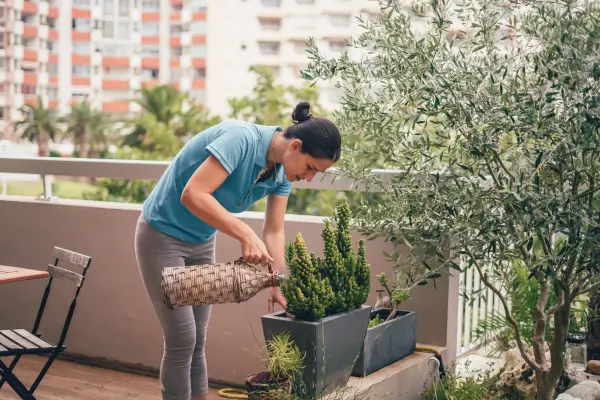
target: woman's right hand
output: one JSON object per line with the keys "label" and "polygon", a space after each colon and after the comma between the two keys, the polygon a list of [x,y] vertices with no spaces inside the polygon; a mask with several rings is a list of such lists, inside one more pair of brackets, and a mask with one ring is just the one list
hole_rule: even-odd
{"label": "woman's right hand", "polygon": [[254,231],[250,229],[248,234],[245,238],[240,241],[241,243],[242,257],[246,262],[258,265],[266,266],[274,260],[269,254],[265,245],[254,232]]}

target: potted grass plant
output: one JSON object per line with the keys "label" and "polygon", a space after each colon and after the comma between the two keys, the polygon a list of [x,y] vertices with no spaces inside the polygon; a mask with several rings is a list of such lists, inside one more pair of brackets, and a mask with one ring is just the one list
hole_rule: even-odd
{"label": "potted grass plant", "polygon": [[266,344],[266,356],[265,358],[267,370],[262,372],[251,374],[246,378],[246,387],[249,400],[288,400],[292,399],[293,382],[297,378],[303,367],[303,356],[298,347],[291,339],[289,332],[283,332],[273,336]]}
{"label": "potted grass plant", "polygon": [[288,302],[286,311],[273,313],[262,317],[263,332],[266,340],[283,331],[288,331],[294,341],[305,354],[302,381],[306,396],[318,397],[346,384],[350,376],[363,345],[369,321],[371,306],[364,305],[371,287],[371,269],[367,262],[364,240],[359,242],[357,252],[353,249],[349,227],[350,217],[349,205],[344,201],[336,209],[333,219],[325,221],[322,236],[324,247],[323,256],[317,256],[314,252],[308,253],[302,234],[298,233],[294,242],[286,244],[286,259],[289,270],[289,277],[281,288]]}

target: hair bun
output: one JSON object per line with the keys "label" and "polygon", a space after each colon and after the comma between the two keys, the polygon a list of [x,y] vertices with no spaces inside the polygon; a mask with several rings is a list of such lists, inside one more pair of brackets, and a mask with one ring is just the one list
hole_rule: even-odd
{"label": "hair bun", "polygon": [[311,118],[312,114],[310,112],[310,103],[308,102],[301,102],[297,104],[292,113],[292,121],[295,123],[300,123],[307,120]]}

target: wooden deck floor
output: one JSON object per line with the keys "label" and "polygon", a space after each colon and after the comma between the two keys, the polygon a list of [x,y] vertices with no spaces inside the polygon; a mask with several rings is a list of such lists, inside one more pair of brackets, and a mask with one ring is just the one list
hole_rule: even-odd
{"label": "wooden deck floor", "polygon": [[[36,400],[121,400],[128,399],[151,400],[161,400],[158,380],[154,378],[79,364],[59,359],[55,361],[35,393]],[[22,358],[16,366],[16,375],[29,387],[43,366],[45,359],[41,357],[29,356]],[[19,399],[12,389],[5,383],[0,392],[0,400]],[[224,399],[218,395],[216,390],[211,389],[210,400]],[[11,358],[3,358],[4,363],[9,364]]]}

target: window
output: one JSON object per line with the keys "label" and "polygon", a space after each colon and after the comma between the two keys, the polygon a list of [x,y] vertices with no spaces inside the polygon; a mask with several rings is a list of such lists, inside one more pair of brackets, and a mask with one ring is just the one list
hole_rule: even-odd
{"label": "window", "polygon": [[193,12],[202,11],[206,10],[207,4],[207,0],[189,0],[189,7],[192,13]]}
{"label": "window", "polygon": [[206,45],[202,44],[193,44],[190,48],[190,55],[195,58],[201,58],[206,57]]}
{"label": "window", "polygon": [[34,14],[24,14],[23,16],[22,14],[21,21],[26,25],[34,25],[36,21],[36,15]]}
{"label": "window", "polygon": [[145,80],[152,79],[158,79],[159,75],[159,70],[157,69],[151,69],[143,68],[141,72],[141,75],[142,79],[147,79]]}
{"label": "window", "polygon": [[58,73],[58,65],[56,64],[47,64],[47,67],[49,75],[57,75]]}
{"label": "window", "polygon": [[262,55],[274,55],[279,54],[280,47],[280,43],[278,42],[272,42],[260,41],[259,44],[259,49]]}
{"label": "window", "polygon": [[177,68],[171,68],[170,73],[170,79],[173,81],[179,81],[181,78],[181,69]]}
{"label": "window", "polygon": [[170,53],[171,57],[181,57],[183,53],[182,51],[182,47],[178,47],[180,46],[176,47],[171,47],[171,49]]}
{"label": "window", "polygon": [[204,21],[194,21],[190,23],[190,32],[193,34],[202,34],[206,33],[206,22]]}
{"label": "window", "polygon": [[194,100],[198,102],[203,103],[205,100],[205,90],[201,89],[192,89],[190,93],[190,97]]}
{"label": "window", "polygon": [[32,85],[24,84],[21,87],[21,93],[27,95],[34,95],[37,93],[37,89],[36,85]]}
{"label": "window", "polygon": [[338,52],[343,52],[346,48],[346,42],[340,41],[329,41],[329,46],[331,51]]}
{"label": "window", "polygon": [[281,20],[279,19],[262,18],[258,20],[263,31],[279,31],[281,27]]}
{"label": "window", "polygon": [[72,68],[72,72],[74,75],[83,76],[89,76],[90,74],[90,66],[88,65],[73,65]]}
{"label": "window", "polygon": [[84,100],[89,98],[90,97],[89,93],[77,92],[73,92],[71,96],[72,96],[73,99],[78,100]]}
{"label": "window", "polygon": [[[23,47],[27,49],[32,49],[37,48],[36,41],[34,38],[24,38],[23,43]],[[41,48],[41,43],[40,46]]]}
{"label": "window", "polygon": [[281,5],[281,0],[261,0],[261,4],[264,6],[269,7],[280,7]]}
{"label": "window", "polygon": [[307,48],[307,46],[305,42],[304,41],[297,40],[293,41],[292,42],[292,46],[295,54],[300,54],[304,53]]}
{"label": "window", "polygon": [[90,46],[89,42],[73,42],[73,53],[86,55],[90,54]]}
{"label": "window", "polygon": [[351,16],[348,14],[329,14],[329,21],[332,26],[341,27],[348,27],[350,24]]}
{"label": "window", "polygon": [[115,36],[115,31],[114,22],[112,21],[104,21],[103,24],[102,28],[103,36],[106,38],[114,38]]}
{"label": "window", "polygon": [[202,79],[206,77],[206,72],[205,68],[195,68],[193,71],[193,79]]}
{"label": "window", "polygon": [[74,18],[72,20],[72,28],[77,30],[79,31],[86,32],[90,30],[92,26],[91,21],[90,19]]}
{"label": "window", "polygon": [[159,0],[142,0],[142,8],[144,11],[151,10],[159,10],[160,8],[160,4]]}
{"label": "window", "polygon": [[103,5],[103,14],[106,15],[113,15],[114,13],[114,0],[104,0]]}
{"label": "window", "polygon": [[120,21],[118,25],[118,30],[117,37],[120,39],[127,39],[131,37],[131,24],[127,21]]}
{"label": "window", "polygon": [[77,7],[85,8],[89,8],[91,5],[91,1],[89,0],[73,0],[73,5]]}
{"label": "window", "polygon": [[158,45],[143,45],[141,51],[141,55],[144,56],[156,56],[160,54],[160,50]]}
{"label": "window", "polygon": [[179,34],[183,32],[182,25],[180,24],[172,24],[170,27],[170,33],[175,35]]}
{"label": "window", "polygon": [[124,16],[128,16],[129,14],[130,7],[129,6],[129,0],[119,0],[119,15]]}
{"label": "window", "polygon": [[144,21],[142,24],[142,33],[145,35],[157,35],[159,32],[159,26],[158,22],[154,22]]}
{"label": "window", "polygon": [[131,44],[104,43],[103,46],[103,51],[102,51],[104,55],[113,56],[125,57],[131,55],[132,51],[132,47]]}

